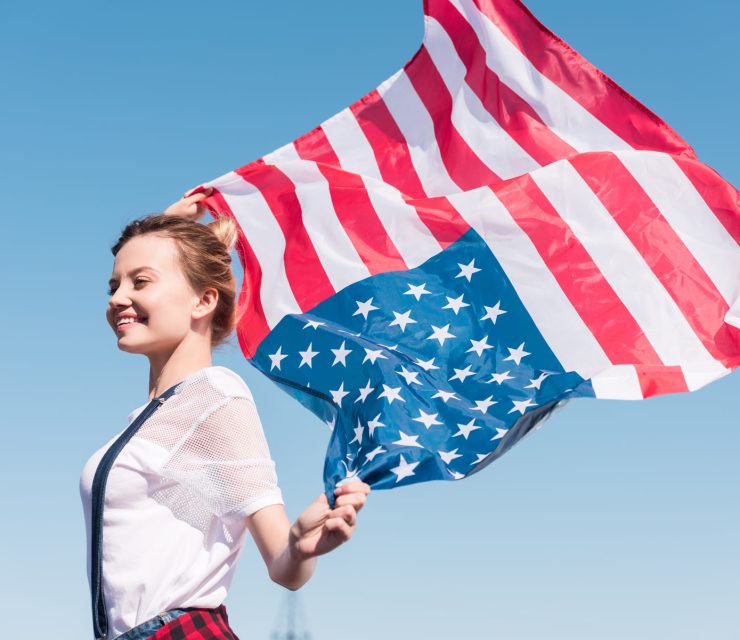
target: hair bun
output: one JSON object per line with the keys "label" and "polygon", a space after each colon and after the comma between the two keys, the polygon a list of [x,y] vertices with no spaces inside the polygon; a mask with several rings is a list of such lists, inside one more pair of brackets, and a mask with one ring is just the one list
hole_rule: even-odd
{"label": "hair bun", "polygon": [[228,254],[233,249],[238,238],[237,226],[233,218],[226,216],[222,216],[206,225],[212,231],[225,247]]}

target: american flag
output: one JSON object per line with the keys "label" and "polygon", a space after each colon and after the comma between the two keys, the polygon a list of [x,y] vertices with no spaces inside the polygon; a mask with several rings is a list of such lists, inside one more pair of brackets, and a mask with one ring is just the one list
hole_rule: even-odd
{"label": "american flag", "polygon": [[457,480],[475,473],[500,456],[561,404],[575,397],[631,399],[695,390],[729,373],[740,364],[740,193],[696,157],[691,147],[668,125],[541,24],[519,0],[425,0],[423,44],[411,60],[377,88],[298,139],[253,162],[201,186],[215,189],[204,202],[214,216],[233,216],[241,229],[237,250],[245,271],[237,333],[245,358],[332,427],[324,474],[328,496],[337,484],[356,476],[378,489],[436,479]]}

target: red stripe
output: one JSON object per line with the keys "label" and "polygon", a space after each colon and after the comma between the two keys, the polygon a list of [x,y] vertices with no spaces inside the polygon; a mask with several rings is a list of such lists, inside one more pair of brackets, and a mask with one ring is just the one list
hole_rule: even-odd
{"label": "red stripe", "polygon": [[[636,149],[650,149],[694,158],[695,154],[689,145],[657,115],[647,108],[601,71],[592,65],[562,40],[541,24],[519,0],[472,0],[476,5],[530,61],[539,72],[558,86],[622,139]],[[425,0],[425,13],[429,1]]]}
{"label": "red stripe", "polygon": [[646,398],[659,395],[689,391],[685,378],[680,366],[673,366],[635,365],[637,374],[643,397]]}
{"label": "red stripe", "polygon": [[429,0],[427,10],[443,27],[451,39],[458,55],[466,68],[466,83],[481,101],[485,108],[506,132],[540,165],[546,165],[554,161],[575,154],[576,150],[549,129],[534,109],[522,98],[504,83],[497,74],[486,66],[486,52],[479,42],[476,32],[461,13],[447,0]]}
{"label": "red stripe", "polygon": [[406,65],[405,70],[414,88],[428,111],[433,123],[437,144],[440,150],[442,160],[452,180],[463,190],[470,190],[485,184],[497,184],[502,180],[476,155],[456,129],[452,122],[452,98],[441,76],[435,66],[426,48],[422,45],[412,60]]}
{"label": "red stripe", "polygon": [[740,365],[740,331],[724,323],[723,319],[730,309],[706,273],[631,173],[612,152],[584,154],[570,159],[571,163],[601,202],[644,259],[647,264],[674,301],[694,331],[712,356],[728,367]]}
{"label": "red stripe", "polygon": [[408,146],[402,133],[378,91],[374,89],[369,95],[349,107],[366,137],[372,149],[383,180],[397,189],[402,193],[413,198],[425,198],[426,194],[412,162]]}
{"label": "red stripe", "polygon": [[303,159],[316,161],[318,168],[327,181],[334,209],[339,220],[360,257],[372,275],[395,270],[404,270],[408,268],[385,229],[370,200],[361,176],[338,168],[340,163],[323,130],[319,127],[306,136],[295,142],[297,153]]}
{"label": "red stripe", "polygon": [[698,161],[674,156],[674,160],[715,215],[733,239],[740,245],[740,192],[728,182],[723,179],[714,169]]}
{"label": "red stripe", "polygon": [[244,271],[244,276],[237,304],[238,313],[242,315],[237,322],[236,329],[237,337],[241,348],[246,358],[251,359],[254,355],[260,343],[270,331],[264,312],[260,297],[260,290],[262,278],[261,267],[242,229],[222,194],[214,189],[210,196],[201,201],[216,219],[223,216],[233,218],[237,223],[238,240],[235,247]]}
{"label": "red stripe", "polygon": [[335,293],[334,289],[319,258],[303,222],[301,205],[296,194],[295,184],[277,167],[269,164],[263,164],[248,171],[237,170],[236,173],[260,190],[283,233],[286,244],[283,257],[286,275],[295,298],[302,312],[308,311]]}
{"label": "red stripe", "polygon": [[613,364],[662,364],[658,355],[629,311],[601,273],[586,250],[529,175],[523,175],[494,191],[516,222],[530,238],[547,266],[574,307]]}
{"label": "red stripe", "polygon": [[370,144],[383,181],[399,190],[407,203],[415,208],[419,217],[444,249],[468,231],[470,227],[449,202],[446,198],[427,199],[425,191],[413,165],[408,147],[401,131],[379,93],[375,90],[364,99],[349,107]]}

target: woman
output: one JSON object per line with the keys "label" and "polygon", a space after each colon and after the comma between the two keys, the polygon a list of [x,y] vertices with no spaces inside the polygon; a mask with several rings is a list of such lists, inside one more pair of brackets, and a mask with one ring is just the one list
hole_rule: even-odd
{"label": "woman", "polygon": [[236,240],[235,222],[223,218],[204,226],[197,221],[206,212],[200,202],[209,192],[184,197],[163,213],[129,223],[112,249],[115,256],[106,315],[122,351],[146,355],[150,363],[149,400],[129,414],[129,426],[90,457],[82,471],[80,486],[88,538],[88,578],[90,582],[95,637],[108,640],[238,638],[230,628],[223,602],[248,533],[255,540],[272,581],[296,591],[312,576],[318,556],[331,551],[352,537],[358,515],[371,488],[363,482],[351,482],[337,488],[334,510],[322,492],[292,525],[286,515],[274,467],[250,390],[240,376],[228,368],[212,365],[211,350],[226,341],[236,324],[236,284],[231,268],[230,252]]}

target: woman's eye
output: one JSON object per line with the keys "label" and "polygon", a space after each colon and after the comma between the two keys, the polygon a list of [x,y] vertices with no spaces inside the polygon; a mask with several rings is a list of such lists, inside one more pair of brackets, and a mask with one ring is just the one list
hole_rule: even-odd
{"label": "woman's eye", "polygon": [[115,289],[111,288],[108,288],[107,293],[108,296],[113,295]]}
{"label": "woman's eye", "polygon": [[147,280],[142,278],[138,278],[135,280],[135,284],[142,283],[146,283],[147,281]]}

